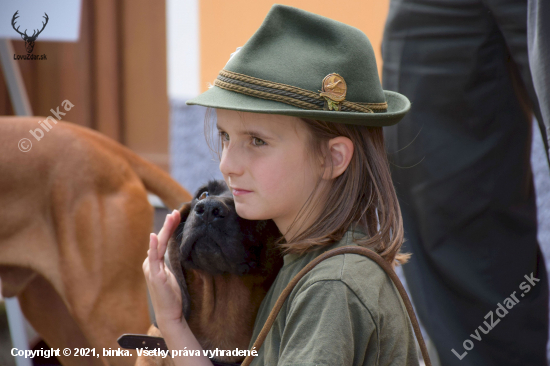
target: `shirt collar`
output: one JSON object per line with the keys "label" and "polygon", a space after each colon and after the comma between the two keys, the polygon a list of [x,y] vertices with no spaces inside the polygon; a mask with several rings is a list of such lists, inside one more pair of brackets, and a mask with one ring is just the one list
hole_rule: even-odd
{"label": "shirt collar", "polygon": [[307,253],[300,255],[293,253],[286,254],[283,258],[284,263],[283,266],[286,266],[292,263],[301,258],[302,258],[308,262],[312,260],[324,252],[338,247],[350,245],[356,245],[353,241],[354,237],[356,239],[367,235],[366,228],[358,223],[353,223],[346,232],[340,240],[330,245],[324,247],[318,248]]}

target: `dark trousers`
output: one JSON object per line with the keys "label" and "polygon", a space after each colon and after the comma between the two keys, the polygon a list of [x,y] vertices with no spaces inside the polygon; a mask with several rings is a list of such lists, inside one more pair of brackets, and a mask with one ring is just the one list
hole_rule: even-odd
{"label": "dark trousers", "polygon": [[528,0],[528,39],[529,63],[533,78],[534,87],[540,104],[541,114],[544,121],[547,138],[546,150],[548,150],[550,141],[550,20],[550,1],[546,0]]}
{"label": "dark trousers", "polygon": [[413,253],[410,262],[403,268],[419,316],[437,349],[442,365],[499,365],[546,365],[546,347],[548,336],[548,282],[544,262],[537,240],[536,204],[530,163],[531,121],[527,111],[530,107],[540,116],[533,89],[527,56],[527,1],[467,0],[392,0],[383,40],[383,89],[398,91],[410,99],[413,105],[407,116],[396,125],[384,128],[393,177],[404,219],[406,240],[404,250]]}

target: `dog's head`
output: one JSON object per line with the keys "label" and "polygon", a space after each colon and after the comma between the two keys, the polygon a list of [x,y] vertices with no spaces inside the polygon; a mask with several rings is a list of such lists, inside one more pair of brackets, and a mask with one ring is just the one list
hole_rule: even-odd
{"label": "dog's head", "polygon": [[196,192],[191,202],[184,204],[180,210],[181,221],[171,239],[179,246],[179,257],[182,267],[186,269],[199,269],[204,270],[211,274],[230,273],[239,275],[265,272],[268,244],[273,242],[281,235],[273,220],[252,221],[241,218],[237,215],[233,198],[229,189],[223,180],[211,180]]}
{"label": "dog's head", "polygon": [[[273,220],[256,221],[246,220],[237,215],[232,195],[224,181],[211,180],[196,192],[191,202],[186,203],[180,208],[181,220],[168,244],[168,264],[180,287],[182,298],[182,314],[204,349],[236,344],[238,349],[248,345],[252,331],[252,325],[258,309],[283,264],[282,252],[275,243],[281,235]],[[230,313],[222,312],[213,317],[204,317],[205,312],[200,309],[207,303],[208,308],[225,309]],[[220,333],[227,321],[225,314],[232,314],[231,330],[224,335]],[[229,357],[225,362],[236,362],[233,357]],[[211,285],[221,280],[220,286]],[[211,334],[218,334],[213,339]]]}

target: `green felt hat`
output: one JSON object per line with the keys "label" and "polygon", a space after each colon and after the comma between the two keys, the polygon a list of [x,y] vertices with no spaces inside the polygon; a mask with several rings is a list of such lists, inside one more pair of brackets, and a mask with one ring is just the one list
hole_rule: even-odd
{"label": "green felt hat", "polygon": [[379,79],[375,56],[370,42],[365,34],[356,28],[328,18],[290,6],[274,4],[258,30],[230,59],[209,89],[195,98],[188,100],[187,104],[249,112],[286,115],[342,123],[372,126],[389,126],[397,123],[410,108],[410,102],[405,96],[396,92],[383,90]]}

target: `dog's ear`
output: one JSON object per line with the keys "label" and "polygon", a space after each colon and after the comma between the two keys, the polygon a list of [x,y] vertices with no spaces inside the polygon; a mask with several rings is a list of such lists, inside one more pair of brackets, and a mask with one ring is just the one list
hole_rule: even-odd
{"label": "dog's ear", "polygon": [[181,218],[181,222],[179,223],[183,222],[184,223],[187,219],[190,213],[191,209],[191,201],[189,202],[183,203],[181,207],[178,210],[180,213]]}

